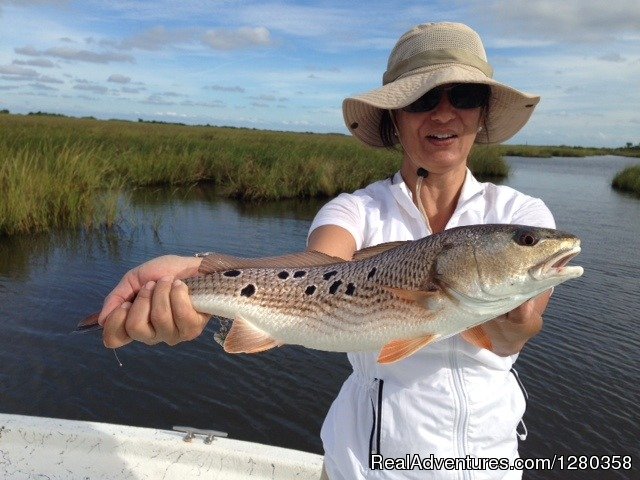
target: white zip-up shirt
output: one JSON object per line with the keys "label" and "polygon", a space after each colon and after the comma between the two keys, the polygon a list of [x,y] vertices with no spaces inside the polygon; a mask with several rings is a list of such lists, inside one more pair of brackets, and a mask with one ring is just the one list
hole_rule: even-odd
{"label": "white zip-up shirt", "polygon": [[[505,458],[512,462],[518,455],[517,428],[526,407],[524,395],[512,367],[518,355],[503,357],[471,345],[457,335],[422,349],[407,359],[388,365],[377,364],[378,352],[348,353],[353,370],[328,412],[321,433],[325,454],[325,465],[330,480],[391,479],[520,479],[522,471],[496,470],[383,470],[370,468],[371,453],[386,459],[436,459],[473,457],[482,458]],[[413,202],[411,192],[398,172],[392,178],[377,182],[351,194],[341,194],[323,207],[313,221],[309,232],[322,225],[336,225],[344,228],[353,235],[358,249],[390,241],[419,239],[431,233],[421,214]],[[553,216],[541,200],[527,196],[509,187],[478,182],[468,170],[458,204],[446,228],[466,225],[495,223],[528,225],[555,228]]]}

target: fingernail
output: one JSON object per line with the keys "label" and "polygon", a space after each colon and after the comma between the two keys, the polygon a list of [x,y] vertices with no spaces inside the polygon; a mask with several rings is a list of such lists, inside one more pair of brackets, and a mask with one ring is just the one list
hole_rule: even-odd
{"label": "fingernail", "polygon": [[173,283],[172,286],[174,287],[178,287],[182,285],[184,285],[184,281],[183,283],[180,279],[176,279]]}
{"label": "fingernail", "polygon": [[152,290],[154,287],[156,283],[155,281],[150,281],[145,284],[144,288],[148,290]]}
{"label": "fingernail", "polygon": [[126,310],[127,310],[131,308],[132,304],[131,302],[124,302],[120,307]]}

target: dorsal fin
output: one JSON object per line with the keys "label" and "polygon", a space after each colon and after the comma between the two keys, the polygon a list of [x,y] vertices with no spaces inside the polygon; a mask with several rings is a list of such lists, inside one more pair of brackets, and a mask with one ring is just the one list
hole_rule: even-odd
{"label": "dorsal fin", "polygon": [[411,241],[410,239],[405,241],[396,241],[383,243],[369,247],[364,248],[355,252],[353,256],[353,261],[362,260],[369,258],[386,251],[397,247],[407,243]]}
{"label": "dorsal fin", "polygon": [[309,251],[273,257],[251,258],[244,258],[215,253],[205,256],[198,270],[200,274],[208,274],[216,272],[234,269],[263,268],[299,268],[327,265],[345,262],[346,260],[314,251]]}

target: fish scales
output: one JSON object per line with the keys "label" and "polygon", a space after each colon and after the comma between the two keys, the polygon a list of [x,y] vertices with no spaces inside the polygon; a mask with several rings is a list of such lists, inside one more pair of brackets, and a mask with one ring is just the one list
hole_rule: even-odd
{"label": "fish scales", "polygon": [[[411,289],[422,289],[432,281],[429,265],[429,254],[439,239],[424,240],[422,249],[408,248],[398,248],[386,255],[355,262],[348,262],[304,269],[248,269],[233,277],[226,277],[224,272],[217,272],[207,276],[207,283],[198,285],[198,279],[187,281],[194,298],[202,291],[207,291],[207,297],[211,299],[217,295],[221,296],[216,303],[229,305],[233,312],[260,326],[265,327],[276,336],[280,332],[293,329],[302,337],[310,333],[322,333],[329,336],[331,342],[343,334],[358,334],[361,341],[376,342],[377,332],[398,330],[397,318],[403,318],[405,329],[422,325],[424,321],[424,309],[385,290],[382,286]],[[252,285],[256,289],[250,297],[243,297],[242,290]],[[309,287],[316,287],[312,294],[305,293]],[[287,272],[286,278],[279,278],[278,273]],[[299,278],[294,277],[296,272],[304,272]],[[346,293],[349,285],[353,286],[351,293]],[[207,309],[202,301],[202,309]]]}

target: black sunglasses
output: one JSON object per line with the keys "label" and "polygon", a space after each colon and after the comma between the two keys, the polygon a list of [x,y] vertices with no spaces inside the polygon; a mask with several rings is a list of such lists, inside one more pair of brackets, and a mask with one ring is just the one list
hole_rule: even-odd
{"label": "black sunglasses", "polygon": [[469,83],[465,84],[458,84],[447,87],[437,87],[429,91],[412,103],[401,109],[407,112],[414,113],[429,112],[438,106],[442,98],[443,93],[447,92],[449,101],[454,108],[461,109],[473,109],[488,105],[491,90],[489,86],[484,84],[478,84]]}

